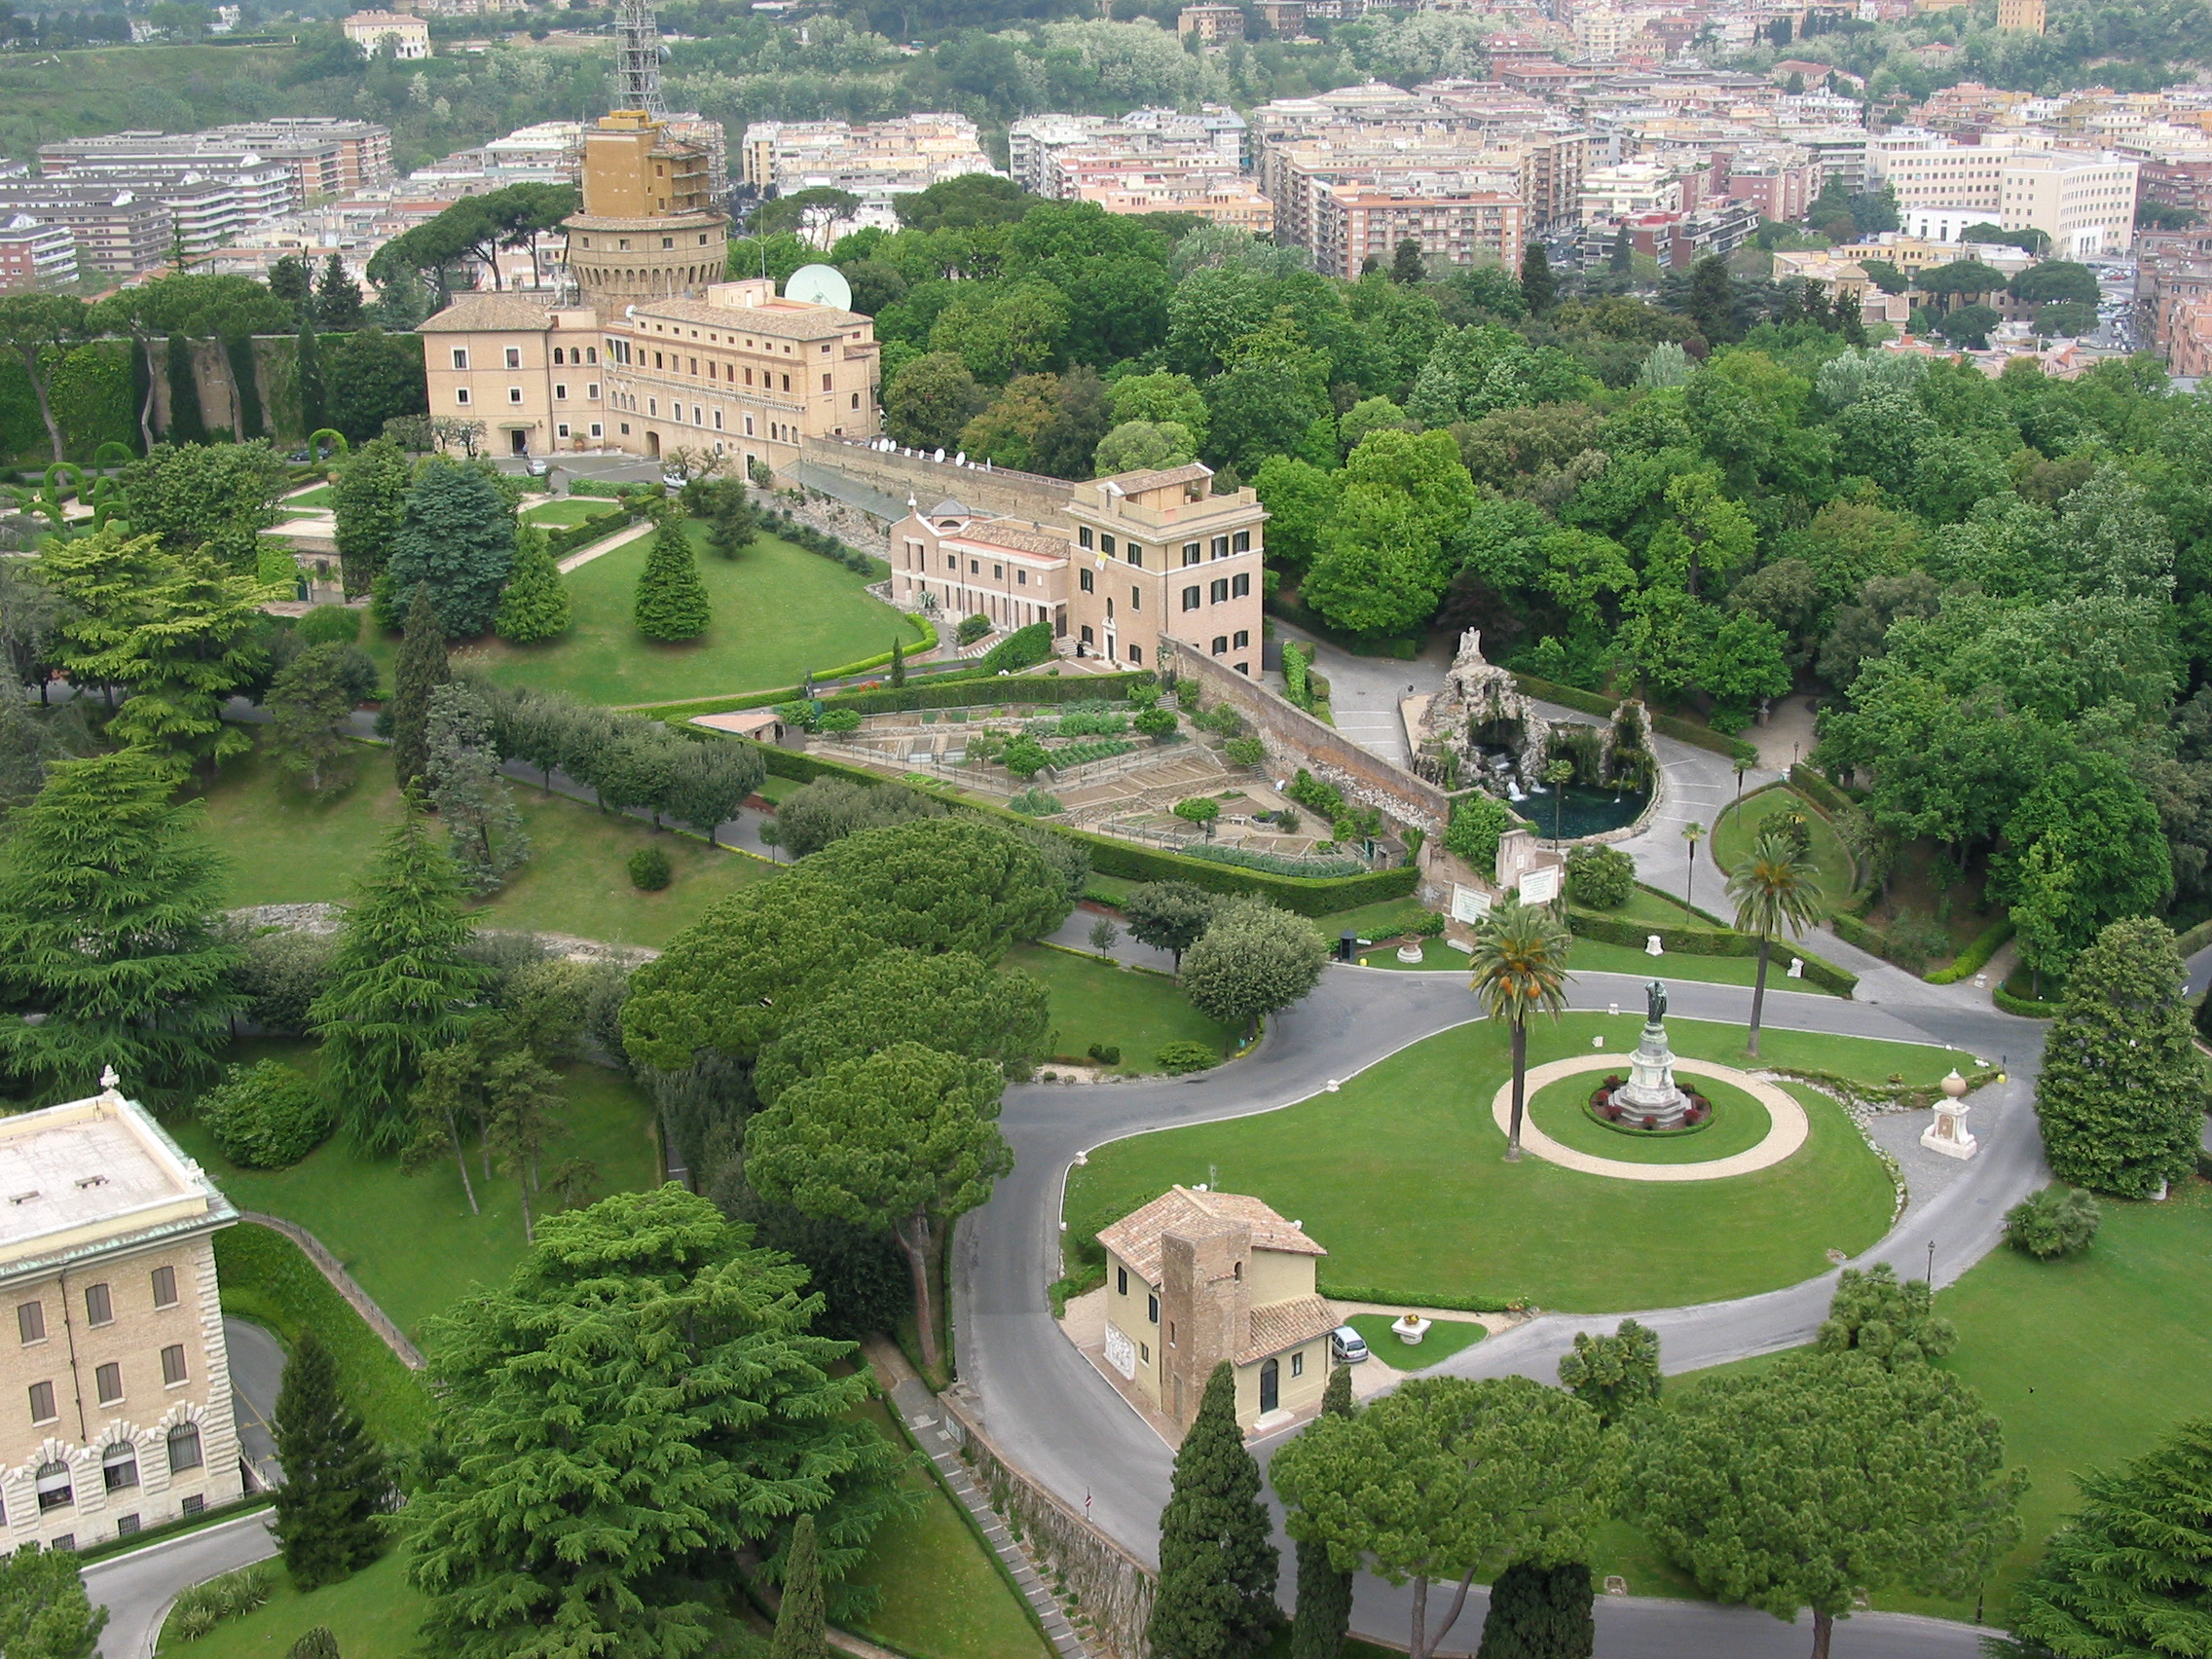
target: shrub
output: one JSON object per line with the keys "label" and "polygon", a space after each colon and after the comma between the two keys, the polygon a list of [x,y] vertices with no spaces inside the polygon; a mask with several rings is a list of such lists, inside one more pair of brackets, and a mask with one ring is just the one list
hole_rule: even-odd
{"label": "shrub", "polygon": [[241,1616],[267,1603],[274,1583],[274,1569],[267,1564],[258,1564],[207,1581],[185,1591],[172,1605],[165,1630],[186,1641],[198,1640],[223,1622]]}
{"label": "shrub", "polygon": [[[1048,660],[1053,650],[1051,624],[1039,622],[1018,629],[997,644],[980,659],[980,666],[985,674],[1013,673]],[[962,643],[971,643],[966,637],[966,629],[975,617],[961,623]]]}
{"label": "shrub", "polygon": [[1950,943],[1948,931],[1935,920],[1916,911],[1908,911],[1897,918],[1888,932],[1886,955],[1895,963],[1912,973],[1921,973],[1930,961],[1947,949]]}
{"label": "shrub", "polygon": [[326,644],[354,644],[358,642],[363,611],[342,605],[319,605],[300,617],[294,630],[303,645],[312,646]]}
{"label": "shrub", "polygon": [[1201,796],[1187,798],[1177,802],[1172,809],[1174,815],[1198,826],[1209,824],[1220,817],[1220,804],[1210,797]]}
{"label": "shrub", "polygon": [[225,1156],[235,1163],[247,1168],[283,1168],[301,1161],[329,1135],[336,1122],[331,1100],[306,1076],[275,1059],[264,1059],[249,1070],[232,1066],[226,1083],[202,1097],[199,1111]]}
{"label": "shrub", "polygon": [[1236,709],[1228,703],[1218,703],[1195,718],[1194,723],[1220,736],[1234,739],[1244,731],[1244,720]]}
{"label": "shrub", "polygon": [[329,1627],[319,1625],[310,1629],[297,1639],[286,1654],[286,1659],[341,1659],[339,1646],[334,1634]]}
{"label": "shrub", "polygon": [[1224,746],[1224,752],[1228,759],[1234,764],[1240,767],[1255,767],[1261,764],[1266,757],[1265,746],[1257,737],[1235,737]]}
{"label": "shrub", "polygon": [[1140,712],[1133,720],[1134,729],[1140,734],[1158,740],[1163,739],[1176,731],[1178,723],[1175,714],[1164,707],[1155,706]]}
{"label": "shrub", "polygon": [[673,869],[667,855],[660,847],[648,845],[632,854],[626,864],[627,872],[634,886],[642,891],[654,892],[666,889],[672,882]]}
{"label": "shrub", "polygon": [[813,731],[820,717],[817,712],[817,705],[811,701],[797,700],[776,705],[777,718],[786,725]]}
{"label": "shrub", "polygon": [[2005,1228],[2007,1242],[2039,1260],[2054,1260],[2085,1250],[2093,1240],[2101,1223],[2101,1206],[2089,1193],[2055,1183],[2017,1204],[2007,1214]]}
{"label": "shrub", "polygon": [[1635,873],[1632,858],[1612,846],[1580,846],[1569,852],[1566,874],[1566,891],[1570,902],[1593,909],[1613,910],[1625,903],[1633,889]]}
{"label": "shrub", "polygon": [[863,718],[858,712],[848,709],[827,710],[818,720],[817,729],[823,733],[842,733],[856,731],[861,727]]}
{"label": "shrub", "polygon": [[1281,656],[1286,699],[1296,706],[1309,711],[1316,699],[1309,681],[1309,667],[1313,653],[1311,648],[1295,641],[1284,642]]}
{"label": "shrub", "polygon": [[1513,822],[1504,803],[1488,794],[1476,794],[1456,801],[1443,840],[1447,850],[1494,879],[1496,855],[1503,834]]}
{"label": "shrub", "polygon": [[1055,796],[1041,789],[1031,789],[1013,796],[1008,802],[1009,809],[1026,816],[1037,817],[1053,816],[1064,810],[1062,802]]}
{"label": "shrub", "polygon": [[1022,733],[1008,742],[1001,758],[1011,774],[1023,779],[1030,778],[1049,764],[1049,757],[1043,746],[1034,738]]}
{"label": "shrub", "polygon": [[1103,1066],[1115,1066],[1121,1063],[1121,1051],[1117,1045],[1102,1045],[1094,1043],[1088,1046],[1087,1052],[1090,1059]]}
{"label": "shrub", "polygon": [[1330,682],[1320,673],[1309,671],[1308,682],[1314,704],[1325,704],[1330,701],[1332,693]]}
{"label": "shrub", "polygon": [[1294,801],[1332,821],[1345,815],[1346,806],[1344,796],[1336,788],[1311,776],[1306,768],[1300,767],[1284,793]]}
{"label": "shrub", "polygon": [[1156,1062],[1165,1071],[1173,1075],[1182,1075],[1209,1068],[1218,1063],[1219,1056],[1209,1046],[1194,1040],[1178,1039],[1163,1045],[1156,1053]]}
{"label": "shrub", "polygon": [[957,643],[962,645],[972,645],[991,632],[992,625],[988,617],[980,614],[973,614],[961,620],[957,626],[955,636]]}

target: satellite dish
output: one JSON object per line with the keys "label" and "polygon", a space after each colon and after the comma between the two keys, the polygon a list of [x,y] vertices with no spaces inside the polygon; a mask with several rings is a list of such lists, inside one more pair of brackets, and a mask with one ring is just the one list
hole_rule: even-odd
{"label": "satellite dish", "polygon": [[833,267],[823,264],[809,264],[798,269],[786,280],[785,299],[847,310],[851,309],[852,297],[850,285],[844,275]]}

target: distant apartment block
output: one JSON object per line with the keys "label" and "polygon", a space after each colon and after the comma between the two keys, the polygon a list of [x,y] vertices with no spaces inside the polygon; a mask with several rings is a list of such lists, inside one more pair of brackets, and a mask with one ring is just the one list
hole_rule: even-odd
{"label": "distant apartment block", "polygon": [[160,198],[137,191],[58,182],[0,180],[0,212],[29,216],[67,231],[73,239],[80,275],[124,277],[159,268],[167,256],[172,240],[172,215]]}
{"label": "distant apartment block", "polygon": [[414,17],[387,11],[364,11],[349,15],[341,20],[341,28],[347,39],[357,47],[365,57],[373,57],[387,47],[397,60],[410,61],[428,57],[431,52],[427,24]]}
{"label": "distant apartment block", "polygon": [[999,172],[982,148],[975,122],[961,115],[926,113],[858,127],[842,121],[755,123],[747,128],[741,146],[742,180],[762,193],[785,194],[815,187],[837,188],[863,197],[914,193],[955,176]]}
{"label": "distant apartment block", "polygon": [[1204,44],[1244,39],[1245,19],[1241,6],[1223,4],[1197,4],[1183,7],[1178,14],[1177,35],[1186,39],[1195,34]]}
{"label": "distant apartment block", "polygon": [[13,293],[55,288],[76,281],[79,273],[75,236],[67,227],[23,212],[0,213],[0,292]]}
{"label": "distant apartment block", "polygon": [[185,171],[250,171],[276,166],[292,174],[291,205],[388,183],[394,179],[389,129],[371,122],[324,118],[281,118],[175,134],[136,130],[47,143],[39,151],[40,171],[45,178],[93,179],[129,184],[178,176]]}
{"label": "distant apartment block", "polygon": [[1476,192],[1420,197],[1340,185],[1323,192],[1318,201],[1312,252],[1316,269],[1334,276],[1356,277],[1369,262],[1387,268],[1402,241],[1416,241],[1432,271],[1495,263],[1518,270],[1526,235],[1522,203],[1515,194]]}
{"label": "distant apartment block", "polygon": [[1997,20],[2000,29],[2016,29],[2040,35],[2046,33],[2046,0],[1999,0]]}

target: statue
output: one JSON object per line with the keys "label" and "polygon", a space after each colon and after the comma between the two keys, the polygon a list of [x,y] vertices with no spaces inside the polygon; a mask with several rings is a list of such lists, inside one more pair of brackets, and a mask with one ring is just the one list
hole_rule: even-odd
{"label": "statue", "polygon": [[1674,1073],[1675,1061],[1663,1023],[1669,1005],[1668,990],[1662,981],[1656,979],[1646,982],[1647,1021],[1631,1061],[1629,1080],[1613,1089],[1610,1099],[1643,1126],[1668,1130],[1681,1126],[1691,1102],[1688,1093],[1677,1086]]}
{"label": "statue", "polygon": [[1656,979],[1648,982],[1646,987],[1647,1005],[1647,1024],[1662,1024],[1668,1011],[1669,1001],[1667,989],[1663,982]]}

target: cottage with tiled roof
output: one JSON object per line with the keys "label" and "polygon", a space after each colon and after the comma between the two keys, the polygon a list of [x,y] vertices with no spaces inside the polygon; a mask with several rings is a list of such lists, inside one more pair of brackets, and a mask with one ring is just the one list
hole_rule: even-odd
{"label": "cottage with tiled roof", "polygon": [[1178,1186],[1097,1235],[1107,1254],[1106,1361],[1179,1427],[1190,1425],[1212,1369],[1226,1359],[1234,1366],[1238,1422],[1247,1429],[1269,1425],[1318,1404],[1328,1373],[1328,1338],[1337,1321],[1315,1287],[1316,1261],[1326,1250],[1257,1198]]}

